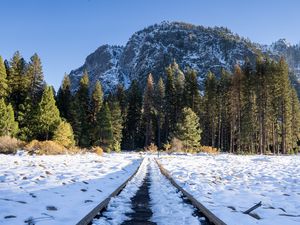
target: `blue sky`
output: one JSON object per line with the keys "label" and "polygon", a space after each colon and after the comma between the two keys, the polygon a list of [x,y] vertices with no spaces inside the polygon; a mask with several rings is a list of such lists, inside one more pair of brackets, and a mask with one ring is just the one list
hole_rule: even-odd
{"label": "blue sky", "polygon": [[0,9],[1,30],[0,35],[0,55],[6,59],[10,59],[15,51],[19,50],[23,56],[27,59],[36,52],[41,56],[46,81],[57,89],[61,82],[64,73],[77,68],[83,64],[86,56],[91,53],[102,44],[124,45],[133,33],[145,27],[165,20],[172,21],[180,21],[207,26],[225,26],[242,36],[247,37],[256,42],[269,44],[280,38],[285,38],[292,43],[299,43],[300,39],[300,1],[295,0],[175,0],[1,0]]}

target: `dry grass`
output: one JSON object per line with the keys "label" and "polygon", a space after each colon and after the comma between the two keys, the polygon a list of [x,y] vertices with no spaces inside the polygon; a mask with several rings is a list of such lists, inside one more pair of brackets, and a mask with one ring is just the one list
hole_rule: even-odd
{"label": "dry grass", "polygon": [[23,148],[25,143],[15,138],[13,138],[9,136],[3,136],[1,137],[0,138],[0,153],[7,154],[15,154],[17,151],[18,150]]}
{"label": "dry grass", "polygon": [[145,151],[154,152],[155,152],[159,149],[158,148],[154,143],[151,143],[150,145],[144,148]]}
{"label": "dry grass", "polygon": [[199,150],[201,151],[199,152],[203,152],[211,154],[218,154],[219,153],[218,149],[211,146],[201,146]]}
{"label": "dry grass", "polygon": [[40,141],[34,140],[25,146],[25,150],[27,150],[30,154],[47,155],[54,155],[65,154],[69,151],[65,147],[53,141]]}
{"label": "dry grass", "polygon": [[173,139],[172,137],[171,144],[170,152],[178,152],[182,151],[183,147],[182,141],[174,137]]}
{"label": "dry grass", "polygon": [[97,146],[96,147],[92,147],[91,150],[91,152],[95,153],[100,156],[104,155],[103,154],[103,149],[101,147]]}

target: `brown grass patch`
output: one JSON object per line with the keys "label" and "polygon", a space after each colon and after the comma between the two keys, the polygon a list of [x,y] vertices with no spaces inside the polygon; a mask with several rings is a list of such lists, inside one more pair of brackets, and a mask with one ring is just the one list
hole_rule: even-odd
{"label": "brown grass patch", "polygon": [[17,151],[18,150],[23,148],[25,144],[21,141],[15,138],[13,138],[9,136],[3,136],[1,137],[0,138],[0,153],[7,154],[15,154]]}
{"label": "brown grass patch", "polygon": [[65,154],[69,151],[65,147],[53,141],[40,141],[34,140],[25,146],[25,150],[27,150],[30,154],[47,155],[54,155]]}

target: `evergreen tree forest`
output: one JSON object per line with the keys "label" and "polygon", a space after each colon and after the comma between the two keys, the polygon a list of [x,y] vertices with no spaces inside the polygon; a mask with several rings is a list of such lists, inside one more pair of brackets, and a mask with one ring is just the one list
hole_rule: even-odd
{"label": "evergreen tree forest", "polygon": [[245,65],[236,65],[232,73],[224,70],[219,77],[210,72],[203,81],[204,90],[200,92],[197,72],[188,68],[179,68],[175,61],[165,69],[165,73],[158,80],[154,80],[153,76],[149,73],[145,86],[141,87],[139,81],[133,80],[127,90],[121,85],[109,93],[103,93],[101,83],[91,84],[89,78],[89,74],[85,72],[76,91],[72,92],[70,79],[66,74],[56,95],[53,87],[47,85],[44,79],[41,60],[37,54],[32,55],[28,63],[17,51],[9,61],[0,58],[0,136],[8,135],[28,142],[32,140],[53,140],[67,147],[78,146],[84,148],[99,146],[106,151],[136,150],[145,148],[153,144],[162,150],[175,139],[182,143],[182,151],[199,151],[201,146],[210,146],[224,152],[258,154],[290,154],[298,151],[300,144],[300,106],[297,94],[290,81],[288,66],[283,59],[277,62],[266,58],[257,58],[255,66],[246,60]]}

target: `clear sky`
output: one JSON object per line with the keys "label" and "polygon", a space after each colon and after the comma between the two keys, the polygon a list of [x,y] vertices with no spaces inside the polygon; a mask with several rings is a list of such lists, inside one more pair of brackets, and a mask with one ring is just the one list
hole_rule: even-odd
{"label": "clear sky", "polygon": [[1,23],[0,42],[0,55],[6,59],[10,59],[15,51],[19,50],[26,60],[36,52],[41,56],[46,81],[57,89],[65,72],[69,73],[72,69],[76,69],[83,64],[86,56],[103,44],[124,45],[133,33],[145,27],[165,20],[172,21],[180,21],[207,26],[225,26],[242,36],[247,37],[256,42],[269,44],[281,38],[285,38],[293,44],[300,43],[300,0],[295,0],[0,0],[0,19]]}

